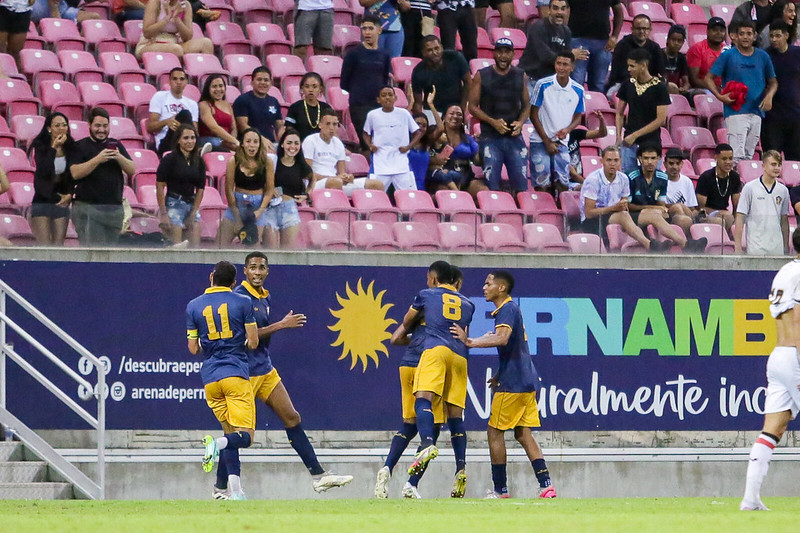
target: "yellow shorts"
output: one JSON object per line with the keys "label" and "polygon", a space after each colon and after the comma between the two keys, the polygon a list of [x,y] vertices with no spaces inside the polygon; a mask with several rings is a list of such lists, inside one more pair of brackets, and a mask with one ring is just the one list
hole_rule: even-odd
{"label": "yellow shorts", "polygon": [[256,398],[266,402],[273,391],[281,381],[281,379],[277,371],[274,367],[271,371],[266,374],[258,376],[251,376],[250,381],[255,399]]}
{"label": "yellow shorts", "polygon": [[424,351],[422,355],[414,377],[414,393],[421,391],[427,391],[432,392],[441,397],[446,402],[464,408],[466,403],[467,385],[467,360],[450,349],[444,346],[438,346]]}
{"label": "yellow shorts", "polygon": [[488,425],[496,429],[504,431],[519,427],[541,427],[535,392],[521,393],[497,392],[492,399],[491,412]]}
{"label": "yellow shorts", "polygon": [[[416,418],[415,407],[415,398],[413,390],[414,381],[414,377],[416,369],[413,367],[399,366],[401,389],[402,411],[402,418],[407,419]],[[443,401],[439,397],[435,397],[432,403],[435,424],[444,424],[447,419],[446,412]]]}
{"label": "yellow shorts", "polygon": [[208,405],[212,410],[219,421],[228,423],[235,428],[255,429],[255,405],[253,393],[249,380],[233,376],[205,385],[206,400]]}

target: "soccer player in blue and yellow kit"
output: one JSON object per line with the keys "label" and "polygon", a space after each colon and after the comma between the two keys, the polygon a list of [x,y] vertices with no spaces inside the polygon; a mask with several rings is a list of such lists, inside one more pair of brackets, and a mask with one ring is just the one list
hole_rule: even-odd
{"label": "soccer player in blue and yellow kit", "polygon": [[[391,344],[408,346],[400,363],[399,370],[401,389],[401,398],[403,426],[394,436],[384,465],[378,472],[374,493],[376,498],[383,499],[388,498],[388,483],[394,468],[410,442],[417,434],[416,416],[414,409],[415,400],[414,393],[414,375],[425,345],[425,325],[423,316],[419,315],[411,330],[406,330],[402,323],[395,331],[390,340]],[[426,281],[428,288],[436,287],[439,283],[439,279],[450,279],[452,270],[449,263],[440,260],[431,264],[427,272]],[[433,403],[434,421],[434,445],[438,439],[440,427],[446,421],[446,415],[441,398],[435,398]],[[417,487],[423,472],[411,476],[402,489],[403,498],[421,499]],[[460,288],[460,280],[453,285]]]}
{"label": "soccer player in blue and yellow kit", "polygon": [[[250,298],[252,303],[260,341],[256,348],[248,351],[250,374],[250,380],[255,398],[261,400],[274,411],[284,425],[286,433],[290,443],[312,476],[312,485],[316,492],[324,492],[331,488],[342,486],[352,481],[353,477],[349,475],[338,475],[324,470],[317,459],[314,449],[301,425],[301,416],[295,409],[288,393],[270,358],[269,344],[272,334],[283,329],[304,327],[307,316],[290,311],[282,320],[270,324],[270,292],[264,288],[264,283],[269,273],[268,257],[262,252],[252,252],[246,256],[244,268],[246,279],[236,288],[234,292]],[[225,476],[219,473],[215,493],[224,488]]]}
{"label": "soccer player in blue and yellow kit", "polygon": [[206,357],[200,373],[205,389],[207,403],[221,424],[225,435],[216,439],[208,435],[202,440],[206,450],[203,460],[203,471],[210,472],[218,455],[225,466],[231,491],[230,499],[246,500],[241,485],[238,449],[250,446],[254,433],[255,404],[252,389],[250,385],[247,348],[255,348],[258,344],[258,333],[250,299],[233,293],[232,288],[236,281],[236,268],[229,262],[223,261],[216,264],[210,276],[211,287],[187,304],[186,317],[188,348],[193,355],[202,354]]}
{"label": "soccer player in blue and yellow kit", "polygon": [[425,289],[418,294],[402,321],[406,330],[412,327],[420,314],[424,314],[426,334],[425,346],[414,376],[415,411],[421,443],[420,448],[409,470],[410,475],[421,473],[430,461],[438,455],[438,450],[434,443],[434,417],[432,406],[433,398],[440,397],[445,403],[456,463],[456,475],[451,496],[459,498],[464,496],[466,485],[466,436],[463,420],[463,410],[466,404],[467,384],[467,346],[450,333],[451,326],[456,323],[466,330],[472,318],[475,307],[470,300],[458,292],[452,284],[455,278],[451,267],[449,279],[440,279],[437,287]]}
{"label": "soccer player in blue and yellow kit", "polygon": [[535,392],[540,388],[540,380],[529,352],[521,310],[511,297],[514,284],[513,276],[508,271],[498,270],[487,275],[483,289],[485,298],[497,307],[492,314],[495,320],[495,331],[473,339],[467,338],[466,330],[454,325],[451,331],[470,348],[480,348],[497,347],[500,361],[498,370],[488,383],[494,391],[488,428],[488,438],[494,489],[488,492],[487,498],[508,498],[506,466],[506,451],[504,432],[513,428],[516,440],[521,444],[531,462],[540,486],[539,497],[552,499],[556,496],[541,449],[531,433],[531,428],[541,426]]}

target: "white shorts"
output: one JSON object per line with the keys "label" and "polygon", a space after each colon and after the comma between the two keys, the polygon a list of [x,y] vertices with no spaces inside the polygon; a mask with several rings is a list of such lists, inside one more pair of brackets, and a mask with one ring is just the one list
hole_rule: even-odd
{"label": "white shorts", "polygon": [[391,184],[394,184],[395,189],[400,190],[417,190],[415,175],[411,171],[402,173],[385,175],[375,174],[370,174],[369,178],[379,180],[383,183],[385,192]]}
{"label": "white shorts", "polygon": [[800,383],[800,364],[796,347],[774,347],[769,357],[767,364],[767,379],[768,383],[765,404],[765,413],[776,413],[791,410],[791,418],[795,418],[800,410],[800,391],[798,387]]}
{"label": "white shorts", "polygon": [[[349,184],[345,184],[342,189],[347,196],[351,196],[353,190],[361,189],[365,189],[366,179],[368,178],[355,178],[353,182]],[[326,188],[327,179],[324,180],[320,179],[315,183],[314,190],[322,189]]]}

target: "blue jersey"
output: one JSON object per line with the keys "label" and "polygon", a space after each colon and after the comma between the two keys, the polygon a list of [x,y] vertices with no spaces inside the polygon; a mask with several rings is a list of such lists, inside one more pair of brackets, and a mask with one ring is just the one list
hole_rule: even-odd
{"label": "blue jersey", "polygon": [[[256,324],[258,328],[267,327],[270,323],[269,319],[270,307],[270,297],[269,292],[262,287],[259,292],[246,281],[234,289],[235,293],[246,296],[251,299]],[[255,350],[248,350],[248,357],[250,376],[259,376],[267,374],[273,369],[273,365],[271,361],[269,350],[270,337],[260,340],[259,344]]]}
{"label": "blue jersey", "polygon": [[410,336],[410,342],[399,365],[414,368],[418,366],[422,353],[425,349],[425,339],[426,335],[424,317],[408,333]]}
{"label": "blue jersey", "polygon": [[464,343],[454,337],[450,331],[451,324],[456,323],[466,330],[471,321],[475,308],[473,303],[450,285],[442,285],[438,287],[423,290],[416,297],[412,305],[413,309],[424,313],[426,324],[426,338],[424,348],[428,349],[444,345],[463,357],[467,357],[468,351]]}
{"label": "blue jersey", "polygon": [[539,390],[541,381],[530,356],[521,310],[509,297],[492,314],[495,320],[495,330],[501,327],[507,327],[512,330],[507,345],[498,347],[498,353],[500,361],[498,370],[495,376],[499,383],[498,392],[523,393]]}
{"label": "blue jersey", "polygon": [[201,376],[204,384],[219,381],[227,377],[241,377],[249,380],[249,371],[247,355],[245,324],[256,324],[253,312],[253,307],[250,299],[233,293],[229,287],[211,287],[200,296],[188,303],[186,310],[186,325],[188,338],[198,339],[206,359],[201,370]]}

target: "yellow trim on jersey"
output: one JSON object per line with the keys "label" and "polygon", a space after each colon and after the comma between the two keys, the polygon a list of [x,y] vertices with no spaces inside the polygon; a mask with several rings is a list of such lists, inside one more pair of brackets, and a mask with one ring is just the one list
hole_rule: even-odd
{"label": "yellow trim on jersey", "polygon": [[512,326],[508,324],[496,324],[495,327],[495,331],[497,328],[506,327],[513,330]]}
{"label": "yellow trim on jersey", "polygon": [[505,304],[512,301],[512,299],[510,296],[500,304],[490,315],[494,317]]}
{"label": "yellow trim on jersey", "polygon": [[228,287],[214,286],[212,286],[205,290],[203,294],[208,294],[224,292],[232,292],[232,289]]}
{"label": "yellow trim on jersey", "polygon": [[452,285],[448,284],[441,284],[437,287],[446,289],[451,290],[454,292],[458,292],[456,288]]}
{"label": "yellow trim on jersey", "polygon": [[195,330],[187,330],[187,339],[198,339],[199,337],[198,330],[194,329]]}
{"label": "yellow trim on jersey", "polygon": [[246,326],[251,324],[256,325],[258,324],[254,321],[252,322],[243,324]]}
{"label": "yellow trim on jersey", "polygon": [[260,291],[253,287],[249,282],[245,280],[241,284],[251,295],[259,299],[263,299],[269,297],[269,291],[261,287]]}

